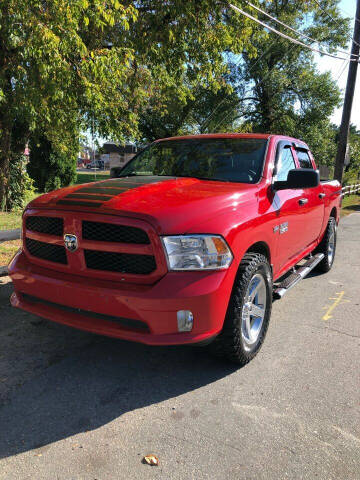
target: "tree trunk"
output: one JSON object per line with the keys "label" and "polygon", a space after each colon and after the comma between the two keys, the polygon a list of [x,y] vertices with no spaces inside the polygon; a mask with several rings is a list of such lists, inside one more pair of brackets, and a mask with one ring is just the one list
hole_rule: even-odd
{"label": "tree trunk", "polygon": [[9,170],[11,151],[11,129],[4,127],[2,130],[1,146],[0,155],[0,210],[7,210],[8,206],[9,177]]}

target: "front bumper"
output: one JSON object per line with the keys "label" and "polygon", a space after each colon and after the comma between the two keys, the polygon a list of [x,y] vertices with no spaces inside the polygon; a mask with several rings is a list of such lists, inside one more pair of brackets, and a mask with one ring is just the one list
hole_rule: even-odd
{"label": "front bumper", "polygon": [[[154,345],[173,345],[205,342],[218,334],[222,328],[234,279],[231,268],[227,270],[207,272],[170,272],[153,285],[124,284],[107,280],[89,278],[51,270],[31,263],[21,250],[9,264],[9,272],[14,284],[14,292],[11,298],[12,305],[50,320],[94,333]],[[177,331],[177,310],[190,310],[195,318],[192,332],[181,333]],[[116,321],[116,317],[128,320],[127,324]],[[146,328],[137,328],[141,323]]]}

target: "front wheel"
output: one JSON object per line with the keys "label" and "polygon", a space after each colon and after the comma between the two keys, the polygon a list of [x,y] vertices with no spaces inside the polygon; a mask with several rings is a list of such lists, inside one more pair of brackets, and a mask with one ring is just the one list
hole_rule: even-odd
{"label": "front wheel", "polygon": [[209,347],[213,353],[241,365],[248,363],[258,352],[265,338],[271,314],[272,298],[272,276],[270,266],[265,256],[255,253],[248,253],[244,257],[240,265],[233,289],[222,331]]}
{"label": "front wheel", "polygon": [[334,261],[336,249],[337,232],[337,228],[336,221],[333,217],[330,217],[328,223],[324,236],[322,240],[316,249],[314,253],[324,253],[324,259],[317,265],[316,270],[323,272],[328,272],[332,267]]}

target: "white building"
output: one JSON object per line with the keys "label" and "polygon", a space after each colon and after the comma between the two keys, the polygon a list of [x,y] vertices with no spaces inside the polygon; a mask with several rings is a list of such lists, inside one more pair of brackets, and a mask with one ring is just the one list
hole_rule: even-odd
{"label": "white building", "polygon": [[118,145],[112,142],[107,142],[103,144],[102,149],[104,153],[100,156],[101,160],[104,160],[106,166],[113,167],[123,167],[130,159],[134,157],[137,152],[137,146],[129,144],[122,146],[123,145]]}

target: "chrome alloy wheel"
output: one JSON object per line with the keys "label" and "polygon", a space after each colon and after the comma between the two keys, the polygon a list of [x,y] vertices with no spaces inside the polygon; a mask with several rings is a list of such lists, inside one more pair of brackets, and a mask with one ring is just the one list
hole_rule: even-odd
{"label": "chrome alloy wheel", "polygon": [[330,233],[328,241],[328,254],[327,252],[328,258],[328,264],[331,266],[334,258],[336,242],[336,228],[337,227],[333,226]]}
{"label": "chrome alloy wheel", "polygon": [[257,341],[261,331],[265,315],[267,300],[267,291],[265,281],[262,275],[257,273],[252,278],[247,289],[241,315],[241,332],[244,343],[245,350],[250,350]]}

